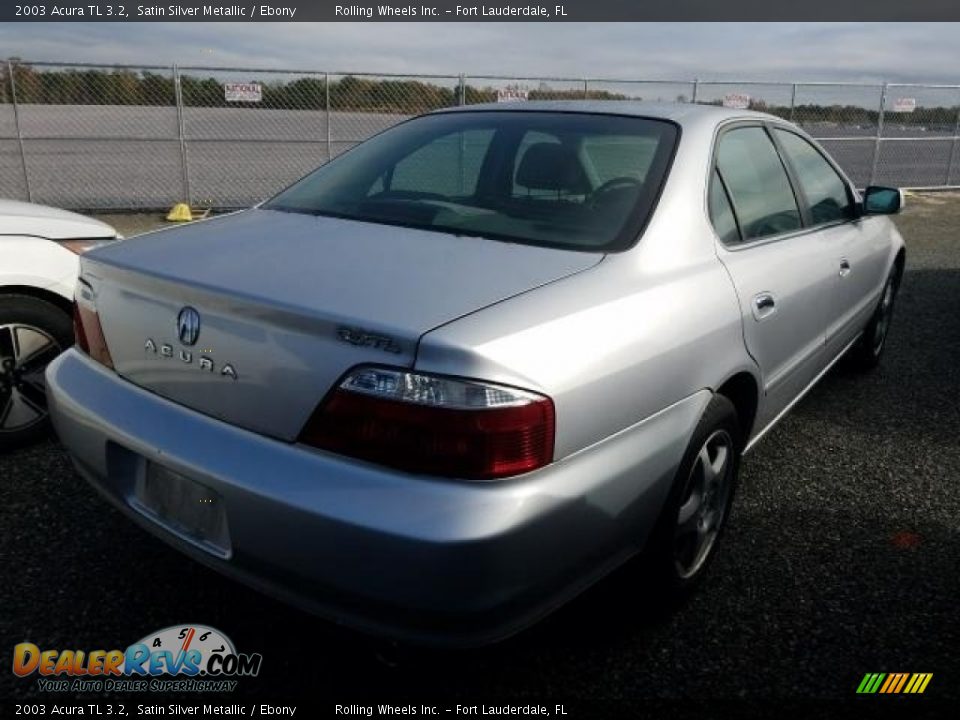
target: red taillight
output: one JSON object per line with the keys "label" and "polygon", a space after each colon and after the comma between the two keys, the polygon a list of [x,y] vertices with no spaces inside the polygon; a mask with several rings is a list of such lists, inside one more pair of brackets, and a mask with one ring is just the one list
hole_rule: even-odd
{"label": "red taillight", "polygon": [[96,310],[79,301],[74,302],[73,322],[76,344],[79,348],[93,359],[107,367],[113,369],[114,365],[104,338],[99,316]]}
{"label": "red taillight", "polygon": [[326,450],[417,473],[472,479],[495,479],[531,471],[552,462],[554,442],[554,407],[549,398],[490,384],[373,368],[367,368],[350,375],[315,413],[302,432],[300,441]]}
{"label": "red taillight", "polygon": [[90,350],[89,343],[87,339],[80,313],[79,307],[75,300],[73,307],[73,327],[76,346],[89,356]]}

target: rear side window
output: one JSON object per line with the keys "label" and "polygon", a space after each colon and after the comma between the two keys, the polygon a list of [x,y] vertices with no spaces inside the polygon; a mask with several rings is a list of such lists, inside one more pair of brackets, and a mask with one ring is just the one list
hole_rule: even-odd
{"label": "rear side window", "polygon": [[721,241],[726,244],[735,244],[741,242],[740,234],[733,211],[718,172],[714,170],[711,178],[708,201],[710,218]]}
{"label": "rear side window", "polygon": [[731,130],[722,135],[717,154],[717,168],[729,191],[744,240],[756,239],[801,229],[800,212],[784,166],[772,141],[762,127],[745,127]]}
{"label": "rear side window", "polygon": [[854,213],[854,207],[846,183],[819,151],[806,140],[792,132],[776,129],[775,133],[789,162],[792,166],[809,207],[813,224],[819,224],[851,219]]}

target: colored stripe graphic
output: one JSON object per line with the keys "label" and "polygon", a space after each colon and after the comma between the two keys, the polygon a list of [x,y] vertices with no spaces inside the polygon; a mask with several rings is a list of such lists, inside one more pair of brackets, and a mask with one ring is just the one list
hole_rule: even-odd
{"label": "colored stripe graphic", "polygon": [[901,690],[906,682],[908,677],[908,673],[900,673],[900,679],[896,687],[893,691],[895,693],[900,693]]}
{"label": "colored stripe graphic", "polygon": [[927,686],[932,678],[932,673],[866,673],[855,691],[859,694],[921,694],[925,692]]}
{"label": "colored stripe graphic", "polygon": [[876,693],[882,681],[887,675],[883,673],[867,673],[864,677],[860,685],[857,690],[857,693],[864,694],[871,694]]}

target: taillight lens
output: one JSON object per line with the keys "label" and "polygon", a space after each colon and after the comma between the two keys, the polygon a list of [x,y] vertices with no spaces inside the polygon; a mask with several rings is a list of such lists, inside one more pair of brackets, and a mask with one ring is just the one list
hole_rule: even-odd
{"label": "taillight lens", "polygon": [[78,255],[80,255],[103,245],[111,243],[120,238],[119,236],[115,238],[72,239],[56,241],[63,247]]}
{"label": "taillight lens", "polygon": [[319,448],[416,473],[468,479],[495,479],[528,472],[552,462],[554,444],[555,422],[553,401],[544,396],[490,383],[366,366],[350,373],[310,418],[299,441]]}
{"label": "taillight lens", "polygon": [[78,289],[74,304],[73,318],[74,332],[77,347],[93,359],[107,367],[113,369],[114,365],[104,337],[100,320],[92,299],[92,293],[86,287],[81,284]]}

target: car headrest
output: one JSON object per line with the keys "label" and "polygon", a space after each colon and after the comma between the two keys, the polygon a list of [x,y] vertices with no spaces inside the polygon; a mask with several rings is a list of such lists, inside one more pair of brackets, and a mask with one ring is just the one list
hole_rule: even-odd
{"label": "car headrest", "polygon": [[530,145],[522,157],[516,175],[516,184],[528,189],[555,191],[578,195],[590,193],[590,184],[585,172],[574,150],[568,146],[557,143],[543,142]]}

